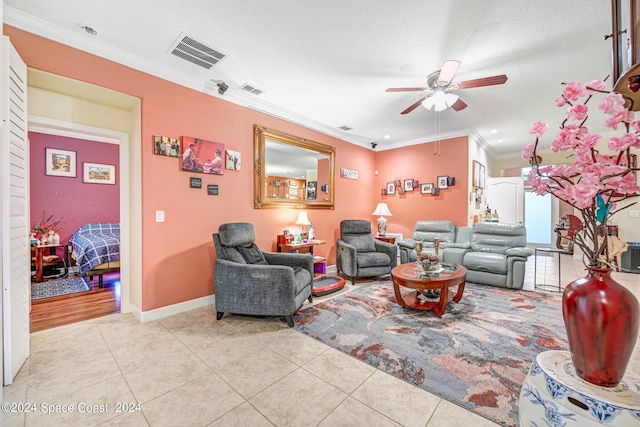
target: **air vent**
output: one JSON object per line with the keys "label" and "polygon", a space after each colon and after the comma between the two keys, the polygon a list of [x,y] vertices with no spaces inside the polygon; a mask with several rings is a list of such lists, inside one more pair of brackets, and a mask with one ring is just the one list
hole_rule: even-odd
{"label": "air vent", "polygon": [[254,95],[258,96],[262,94],[263,92],[263,90],[261,90],[251,85],[247,84],[242,84],[244,85],[240,86],[240,89],[248,92]]}
{"label": "air vent", "polygon": [[190,37],[182,34],[169,50],[171,54],[204,68],[209,69],[218,64],[226,55],[202,43],[197,41]]}
{"label": "air vent", "polygon": [[343,125],[338,128],[345,131],[349,131],[353,129],[353,128],[350,127],[346,125]]}

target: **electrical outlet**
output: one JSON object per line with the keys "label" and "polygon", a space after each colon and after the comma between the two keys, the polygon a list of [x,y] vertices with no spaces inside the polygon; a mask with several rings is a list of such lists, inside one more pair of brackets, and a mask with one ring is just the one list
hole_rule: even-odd
{"label": "electrical outlet", "polygon": [[640,212],[636,210],[632,210],[628,211],[628,216],[631,218],[639,218],[640,216]]}
{"label": "electrical outlet", "polygon": [[156,211],[156,222],[164,222],[165,220],[165,212],[163,211]]}

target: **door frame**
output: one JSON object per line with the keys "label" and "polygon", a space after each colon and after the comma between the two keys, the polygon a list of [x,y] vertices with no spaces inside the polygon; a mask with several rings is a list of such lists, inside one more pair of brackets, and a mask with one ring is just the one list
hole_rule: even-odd
{"label": "door frame", "polygon": [[131,244],[130,225],[131,211],[129,199],[130,187],[129,173],[130,169],[130,139],[128,133],[115,130],[95,127],[37,116],[29,115],[28,120],[28,131],[59,136],[90,140],[100,142],[119,144],[119,168],[118,177],[120,185],[119,197],[120,203],[119,221],[121,225],[120,258],[121,313],[131,313],[131,262],[132,256],[130,252]]}

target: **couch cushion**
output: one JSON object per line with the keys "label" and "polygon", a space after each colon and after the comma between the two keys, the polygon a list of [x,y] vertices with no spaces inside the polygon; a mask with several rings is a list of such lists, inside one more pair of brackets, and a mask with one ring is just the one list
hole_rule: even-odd
{"label": "couch cushion", "polygon": [[358,252],[356,256],[356,263],[358,268],[362,268],[382,266],[389,266],[391,262],[390,256],[385,253],[379,252],[374,252],[362,253]]}
{"label": "couch cushion", "polygon": [[468,252],[464,255],[463,264],[467,269],[477,271],[483,271],[500,274],[507,274],[507,257],[501,254],[485,252]]}
{"label": "couch cushion", "polygon": [[355,247],[355,248],[358,253],[365,252],[376,252],[375,243],[372,234],[348,234],[341,237],[347,243]]}
{"label": "couch cushion", "polygon": [[433,221],[417,221],[414,229],[413,240],[432,242],[435,237],[438,237],[442,243],[447,242],[455,242],[456,230],[455,224],[451,221],[445,220],[437,220]]}

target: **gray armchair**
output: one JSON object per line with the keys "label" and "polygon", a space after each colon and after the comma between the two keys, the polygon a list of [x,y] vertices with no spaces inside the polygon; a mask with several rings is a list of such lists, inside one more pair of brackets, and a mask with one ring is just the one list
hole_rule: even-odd
{"label": "gray armchair", "polygon": [[338,273],[342,271],[350,278],[353,285],[356,277],[369,277],[390,274],[392,269],[397,265],[397,245],[375,239],[371,231],[371,222],[364,220],[343,220],[340,224],[340,237],[337,241],[336,265]]}
{"label": "gray armchair", "polygon": [[225,312],[249,315],[284,316],[289,326],[294,327],[293,315],[302,305],[307,298],[312,303],[313,258],[307,254],[263,252],[255,244],[255,233],[253,225],[248,223],[229,223],[220,225],[218,233],[212,234],[216,253],[214,277],[217,318],[219,321]]}

